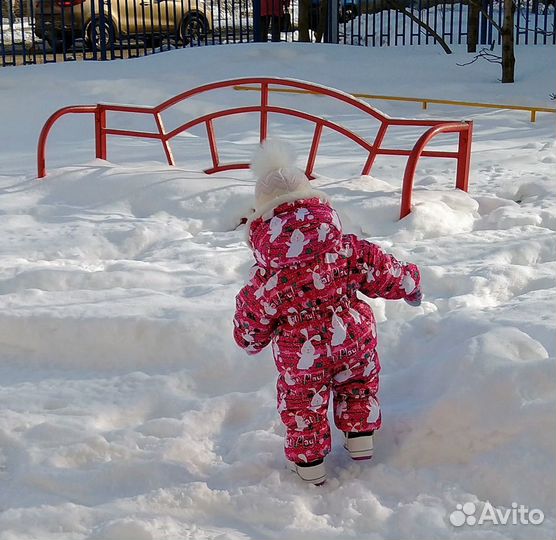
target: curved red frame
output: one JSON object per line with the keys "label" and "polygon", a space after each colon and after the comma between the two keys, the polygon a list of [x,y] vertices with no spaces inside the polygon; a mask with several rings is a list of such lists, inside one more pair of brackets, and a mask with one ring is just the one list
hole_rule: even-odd
{"label": "curved red frame", "polygon": [[[468,186],[472,133],[472,121],[457,122],[451,121],[399,119],[391,118],[364,102],[344,92],[304,81],[266,77],[250,77],[221,81],[204,85],[182,93],[154,107],[126,105],[100,104],[87,106],[69,106],[56,111],[45,123],[39,136],[37,157],[38,165],[38,178],[46,177],[46,145],[49,133],[56,121],[66,114],[95,114],[95,126],[96,158],[107,159],[107,135],[160,139],[169,165],[175,164],[169,141],[174,137],[200,124],[205,124],[212,162],[212,166],[203,171],[208,174],[228,170],[249,168],[249,163],[221,163],[213,125],[213,121],[226,116],[248,113],[260,113],[259,135],[261,141],[268,137],[268,115],[272,113],[297,117],[314,123],[314,131],[305,171],[311,179],[323,129],[328,128],[345,136],[369,152],[361,173],[365,175],[369,173],[378,155],[408,156],[403,182],[400,220],[411,212],[411,198],[416,166],[420,157],[452,158],[457,160],[456,187],[467,192]],[[269,101],[270,85],[302,90],[340,100],[368,114],[381,124],[373,141],[368,141],[339,124],[305,112],[271,105]],[[253,84],[259,85],[261,97],[259,104],[222,110],[201,116],[166,133],[160,114],[178,103],[197,95],[219,89]],[[119,112],[153,115],[158,132],[112,129],[107,127],[107,112]],[[414,126],[427,128],[411,150],[384,148],[382,144],[390,126]],[[426,151],[425,147],[431,139],[442,133],[459,133],[458,151]]]}

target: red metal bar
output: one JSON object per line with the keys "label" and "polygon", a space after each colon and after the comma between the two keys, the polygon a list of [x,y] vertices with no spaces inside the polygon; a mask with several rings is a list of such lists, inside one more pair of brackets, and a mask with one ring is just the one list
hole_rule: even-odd
{"label": "red metal bar", "polygon": [[126,130],[105,128],[104,131],[105,135],[111,135],[131,137],[147,138],[161,140],[164,138],[158,133],[137,131],[131,130]]}
{"label": "red metal bar", "polygon": [[221,111],[213,112],[192,120],[174,129],[166,135],[169,140],[182,133],[198,125],[220,118],[233,115],[247,113],[255,113],[260,112],[260,107],[257,105],[253,106],[238,107]]}
{"label": "red metal bar", "polygon": [[57,111],[50,116],[45,123],[39,135],[37,147],[37,167],[38,179],[46,177],[46,145],[49,134],[54,124],[58,119],[67,114],[96,114],[98,109],[98,105],[93,105],[89,106],[85,105],[79,105],[77,106],[70,106],[62,108]]}
{"label": "red metal bar", "polygon": [[98,107],[95,116],[95,129],[96,151],[96,158],[106,160],[107,156],[107,149],[106,126],[106,111],[102,105],[98,105]]}
{"label": "red metal bar", "polygon": [[468,129],[460,132],[459,137],[459,153],[458,158],[456,187],[466,192],[468,191],[469,176],[470,168],[471,147],[473,127],[473,121],[468,121]]}
{"label": "red metal bar", "polygon": [[312,178],[312,175],[314,166],[323,128],[323,122],[316,122],[315,129],[309,154],[305,172],[308,178]]}
{"label": "red metal bar", "polygon": [[112,112],[131,112],[139,114],[155,114],[159,111],[153,110],[153,107],[148,106],[115,104],[105,103],[101,103],[102,108],[107,111]]}
{"label": "red metal bar", "polygon": [[367,160],[363,166],[362,175],[368,175],[380,150],[380,147],[386,134],[388,124],[383,121],[380,127],[376,137],[372,148],[369,153]]}
{"label": "red metal bar", "polygon": [[[322,124],[322,126],[333,130],[343,135],[352,140],[368,151],[372,150],[372,145],[364,139],[346,128],[336,123],[311,114],[296,110],[273,106],[268,106],[266,111],[274,113],[297,117],[318,124]],[[259,106],[245,106],[211,113],[190,121],[176,128],[167,134],[167,138],[171,139],[177,135],[190,129],[202,123],[212,120],[241,113],[256,112],[260,111]],[[117,130],[110,130],[111,134]]]}
{"label": "red metal bar", "polygon": [[388,123],[394,126],[417,127],[433,127],[439,124],[446,123],[453,123],[453,120],[441,120],[443,119],[435,120],[428,120],[406,119],[398,119],[388,118]]}
{"label": "red metal bar", "polygon": [[334,98],[349,104],[369,114],[379,120],[390,119],[389,117],[371,106],[366,102],[347,93],[324,86],[299,80],[268,77],[247,77],[245,78],[231,79],[207,84],[187,91],[175,96],[155,107],[156,112],[161,112],[177,103],[196,95],[209,91],[228,87],[241,86],[251,84],[260,84],[291,87],[310,91],[313,93],[323,95]]}
{"label": "red metal bar", "polygon": [[[423,157],[452,158],[459,158],[459,152],[439,151],[423,151],[422,156]],[[378,155],[403,156],[410,156],[413,150],[399,149],[384,149],[377,152]]]}
{"label": "red metal bar", "polygon": [[209,143],[211,156],[213,164],[213,168],[219,168],[219,157],[216,142],[213,126],[212,119],[206,120],[206,125],[207,135]]}
{"label": "red metal bar", "polygon": [[224,165],[221,165],[214,167],[203,170],[206,174],[213,174],[217,172],[222,172],[226,171],[231,170],[250,169],[250,164],[246,162],[244,163],[232,163]]}
{"label": "red metal bar", "polygon": [[343,135],[356,143],[366,150],[370,151],[374,147],[370,143],[350,130],[332,121],[307,113],[293,109],[288,109],[281,107],[269,106],[267,111],[274,113],[297,117],[305,120],[310,121],[337,132]]}
{"label": "red metal bar", "polygon": [[402,197],[400,213],[400,219],[406,217],[411,211],[411,202],[414,178],[415,173],[418,160],[422,156],[424,148],[432,138],[441,133],[468,132],[470,128],[469,124],[465,123],[449,123],[430,128],[421,136],[415,145],[408,159],[404,175],[402,190]]}
{"label": "red metal bar", "polygon": [[261,104],[260,127],[260,142],[266,140],[268,131],[268,113],[267,109],[269,100],[268,83],[262,81],[261,86]]}
{"label": "red metal bar", "polygon": [[155,116],[157,126],[159,131],[161,143],[162,143],[164,151],[166,155],[167,161],[170,166],[174,166],[175,162],[173,156],[168,140],[165,137],[165,131],[162,119],[159,113],[157,113],[153,116]]}

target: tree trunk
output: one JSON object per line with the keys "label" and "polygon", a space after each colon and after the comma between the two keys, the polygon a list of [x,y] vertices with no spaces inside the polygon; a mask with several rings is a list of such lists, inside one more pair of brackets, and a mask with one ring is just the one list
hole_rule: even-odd
{"label": "tree trunk", "polygon": [[298,18],[298,22],[299,42],[311,42],[309,31],[309,21],[311,4],[311,0],[299,0],[298,8],[299,10]]}
{"label": "tree trunk", "polygon": [[328,22],[328,7],[329,3],[328,0],[321,0],[320,4],[319,13],[319,21],[317,30],[315,34],[315,42],[321,42],[326,31],[326,27]]}
{"label": "tree trunk", "polygon": [[479,15],[480,11],[478,5],[474,2],[470,2],[468,6],[467,36],[467,53],[475,53],[477,50],[478,39],[479,33]]}
{"label": "tree trunk", "polygon": [[514,78],[515,59],[514,52],[514,14],[515,8],[513,0],[504,0],[504,19],[502,31],[502,83],[514,83]]}

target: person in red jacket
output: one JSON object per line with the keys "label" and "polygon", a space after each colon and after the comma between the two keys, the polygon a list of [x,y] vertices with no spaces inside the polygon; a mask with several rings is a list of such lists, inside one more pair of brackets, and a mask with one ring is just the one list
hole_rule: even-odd
{"label": "person in red jacket", "polygon": [[285,15],[286,9],[289,5],[289,0],[261,0],[261,38],[263,42],[267,42],[269,29],[271,30],[271,38],[273,42],[280,42],[281,20]]}
{"label": "person in red jacket", "polygon": [[256,211],[248,222],[248,241],[256,260],[247,283],[237,295],[234,322],[234,340],[249,354],[256,354],[271,343],[278,374],[277,389],[278,411],[286,428],[285,453],[292,469],[306,482],[318,485],[325,481],[324,457],[331,451],[331,435],[327,414],[331,393],[333,398],[334,420],[338,429],[344,432],[344,445],[354,460],[372,458],[373,432],[381,426],[381,413],[378,397],[380,363],[376,349],[377,337],[375,318],[369,305],[357,296],[358,291],[369,298],[402,299],[415,306],[421,303],[420,273],[416,265],[399,261],[375,245],[352,234],[343,234],[339,217],[325,194],[312,188],[305,174],[294,166],[294,155],[282,143],[267,141],[253,160],[252,168],[258,178],[255,191]]}

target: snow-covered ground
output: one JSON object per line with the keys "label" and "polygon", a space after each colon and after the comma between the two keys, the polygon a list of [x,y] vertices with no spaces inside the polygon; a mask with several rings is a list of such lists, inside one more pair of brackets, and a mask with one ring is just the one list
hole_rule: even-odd
{"label": "snow-covered ground", "polygon": [[[0,20],[1,27],[0,28],[0,33],[3,39],[2,44],[7,48],[12,46],[12,44],[19,43],[26,41],[31,45],[33,40],[31,20],[27,18],[22,19],[20,18],[14,18],[12,23],[7,17]],[[12,51],[6,51],[7,54]]]}
{"label": "snow-covered ground", "polygon": [[[418,169],[413,214],[398,222],[403,159],[383,157],[367,178],[358,175],[365,158],[348,140],[326,133],[317,162],[317,185],[329,193],[340,212],[346,232],[354,232],[421,266],[426,300],[420,309],[399,302],[371,301],[379,320],[384,426],[376,438],[376,457],[366,465],[349,461],[335,431],[334,450],[327,460],[330,480],[323,488],[305,487],[284,468],[281,425],[275,409],[275,373],[270,351],[249,359],[231,339],[234,300],[252,261],[238,224],[251,206],[254,181],[246,170],[207,176],[198,172],[210,164],[204,131],[181,136],[174,146],[178,167],[167,167],[157,142],[109,138],[109,162],[94,160],[93,124],[86,115],[58,122],[48,146],[49,177],[40,182],[35,179],[35,145],[42,123],[60,106],[101,102],[154,104],[204,82],[245,75],[270,75],[300,78],[355,92],[550,106],[556,72],[554,47],[518,48],[516,84],[501,85],[499,66],[477,62],[464,68],[455,65],[470,60],[462,48],[449,57],[435,47],[383,49],[295,44],[263,44],[187,49],[129,61],[4,68],[0,82],[0,540],[55,539],[244,539],[553,538],[555,533],[555,442],[556,152],[554,115],[541,113],[533,124],[526,112],[432,106],[425,112],[416,104],[384,101],[373,104],[391,116],[474,120],[475,126],[469,194],[454,191],[454,163],[425,158]],[[488,501],[500,511],[513,511],[512,503],[544,512],[542,525],[450,524],[458,504],[475,503],[477,519]],[[324,98],[273,94],[273,102],[317,112],[369,136],[377,128],[368,119]],[[257,118],[238,117],[216,124],[223,157],[247,160],[257,144]],[[257,100],[257,93],[229,91],[179,106],[167,124],[222,107]],[[293,142],[303,163],[313,135],[308,125],[282,116],[271,120],[271,134]],[[389,142],[407,146],[417,138],[415,133],[401,132]],[[437,139],[434,148],[451,149],[453,138]]]}

